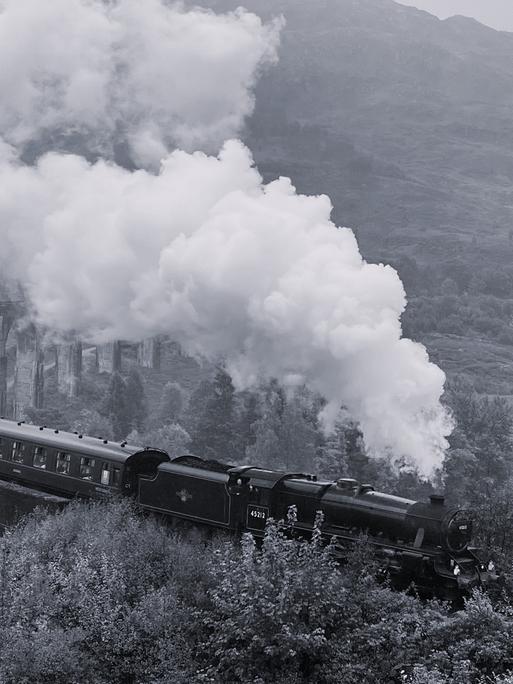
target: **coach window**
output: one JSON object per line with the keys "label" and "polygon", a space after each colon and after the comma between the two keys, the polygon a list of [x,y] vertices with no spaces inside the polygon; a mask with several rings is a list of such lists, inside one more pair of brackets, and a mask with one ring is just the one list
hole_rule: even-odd
{"label": "coach window", "polygon": [[81,457],[80,464],[80,469],[79,473],[81,478],[87,480],[92,480],[93,476],[93,471],[95,464],[95,460],[87,457]]}
{"label": "coach window", "polygon": [[63,452],[58,452],[56,462],[56,472],[62,474],[69,474],[70,470],[71,457],[70,454]]}
{"label": "coach window", "polygon": [[34,452],[33,459],[33,466],[42,469],[46,469],[47,465],[47,453],[45,448],[36,445]]}
{"label": "coach window", "polygon": [[24,452],[25,446],[23,442],[13,441],[12,446],[12,460],[19,463],[23,463],[24,459]]}

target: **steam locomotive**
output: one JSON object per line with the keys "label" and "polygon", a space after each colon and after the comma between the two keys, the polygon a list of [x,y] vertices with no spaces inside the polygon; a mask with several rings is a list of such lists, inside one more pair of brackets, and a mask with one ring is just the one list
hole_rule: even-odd
{"label": "steam locomotive", "polygon": [[318,510],[323,512],[322,535],[327,540],[331,540],[336,553],[342,560],[364,531],[375,551],[381,570],[399,588],[413,584],[422,595],[451,600],[457,599],[474,587],[485,585],[494,579],[493,564],[481,559],[477,550],[470,546],[472,523],[465,512],[447,506],[443,497],[432,495],[429,502],[418,502],[375,491],[373,487],[347,478],[335,481],[321,481],[309,474],[279,472],[251,466],[232,466],[190,455],[171,459],[165,451],[149,447],[142,448],[92,437],[0,419],[0,478],[63,497],[104,498],[116,494],[131,495],[143,510],[157,513],[175,520],[183,520],[237,533],[248,532],[262,538],[268,518],[285,519],[291,506],[297,511],[293,532],[307,536],[311,534]]}

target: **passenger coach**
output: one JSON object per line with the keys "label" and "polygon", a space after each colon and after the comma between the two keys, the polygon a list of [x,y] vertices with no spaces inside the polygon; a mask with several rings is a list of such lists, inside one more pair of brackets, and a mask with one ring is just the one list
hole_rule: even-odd
{"label": "passenger coach", "polygon": [[169,455],[157,449],[130,446],[125,442],[118,443],[98,438],[8,420],[0,419],[0,478],[13,481],[58,495],[69,497],[102,498],[112,493],[130,493],[137,490],[138,475],[152,475],[162,461],[169,461]]}

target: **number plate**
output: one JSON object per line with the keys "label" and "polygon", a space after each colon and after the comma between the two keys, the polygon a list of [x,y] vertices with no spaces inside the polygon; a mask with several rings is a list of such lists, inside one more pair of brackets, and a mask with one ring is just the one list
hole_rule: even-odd
{"label": "number plate", "polygon": [[266,522],[269,516],[269,509],[268,507],[253,505],[248,505],[247,512],[247,528],[253,530],[264,531]]}

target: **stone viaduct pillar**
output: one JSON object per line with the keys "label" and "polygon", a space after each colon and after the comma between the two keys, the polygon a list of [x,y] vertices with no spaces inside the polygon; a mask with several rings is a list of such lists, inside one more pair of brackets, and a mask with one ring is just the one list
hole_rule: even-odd
{"label": "stone viaduct pillar", "polygon": [[159,337],[154,337],[152,338],[148,338],[142,341],[138,346],[138,350],[137,359],[140,366],[145,368],[160,369],[161,365],[161,348],[162,342]]}
{"label": "stone viaduct pillar", "polygon": [[19,313],[19,303],[8,301],[4,301],[0,303],[0,415],[4,416],[8,414],[7,395],[7,339],[12,326]]}
{"label": "stone viaduct pillar", "polygon": [[57,348],[57,374],[59,391],[71,398],[79,396],[82,377],[83,360],[82,362],[82,342],[77,339],[72,342],[59,344]]}

